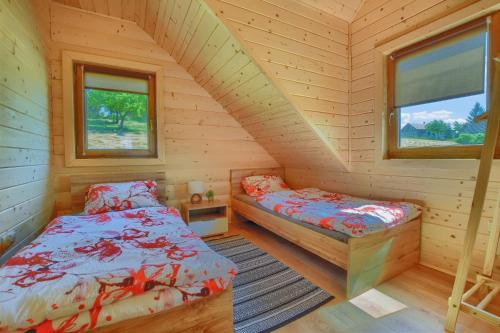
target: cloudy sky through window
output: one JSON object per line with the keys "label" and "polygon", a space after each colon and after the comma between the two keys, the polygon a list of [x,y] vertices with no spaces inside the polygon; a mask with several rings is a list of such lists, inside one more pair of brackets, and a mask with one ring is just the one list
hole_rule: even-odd
{"label": "cloudy sky through window", "polygon": [[442,120],[451,124],[457,121],[461,123],[466,122],[467,117],[477,101],[485,108],[486,104],[486,94],[482,94],[458,98],[442,101],[406,107],[401,108],[401,127],[405,126],[407,123],[418,124],[428,123],[433,120]]}

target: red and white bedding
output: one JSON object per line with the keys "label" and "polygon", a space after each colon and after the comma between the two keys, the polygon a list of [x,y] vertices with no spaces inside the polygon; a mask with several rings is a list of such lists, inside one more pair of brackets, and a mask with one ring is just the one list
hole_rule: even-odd
{"label": "red and white bedding", "polygon": [[228,286],[236,273],[236,265],[229,260],[215,253],[196,235],[187,228],[175,208],[149,207],[85,216],[65,216],[54,219],[39,237],[6,262],[0,269],[0,332],[23,331],[33,329],[37,332],[79,332],[131,318],[159,312],[193,300],[220,292]]}
{"label": "red and white bedding", "polygon": [[421,207],[412,203],[368,200],[347,195],[327,192],[314,188],[306,188],[299,190],[292,190],[267,193],[256,198],[256,200],[260,205],[276,212],[303,222],[346,234],[352,237],[362,237],[366,235],[388,229],[416,218],[421,214]]}

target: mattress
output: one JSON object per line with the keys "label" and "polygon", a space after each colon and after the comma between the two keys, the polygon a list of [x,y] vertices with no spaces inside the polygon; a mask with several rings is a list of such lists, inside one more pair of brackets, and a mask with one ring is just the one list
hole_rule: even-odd
{"label": "mattress", "polygon": [[280,216],[287,216],[299,221],[328,230],[340,232],[351,237],[362,237],[387,230],[410,221],[421,215],[422,207],[412,203],[400,201],[384,201],[361,198],[339,193],[326,192],[316,188],[306,188],[302,189],[272,192],[256,197],[256,202],[261,206],[280,214]]}
{"label": "mattress", "polygon": [[312,224],[306,223],[292,217],[274,211],[261,205],[256,201],[256,197],[250,196],[244,193],[241,193],[234,196],[234,198],[241,201],[260,209],[265,211],[275,216],[282,218],[286,220],[304,227],[317,232],[345,243],[347,243],[350,237],[346,234],[336,231],[329,230]]}
{"label": "mattress", "polygon": [[230,284],[237,271],[235,264],[211,250],[199,237],[186,227],[177,209],[164,207],[150,207],[85,216],[65,216],[54,219],[39,237],[7,261],[0,269],[0,331],[79,332],[136,317],[160,312],[225,290]]}

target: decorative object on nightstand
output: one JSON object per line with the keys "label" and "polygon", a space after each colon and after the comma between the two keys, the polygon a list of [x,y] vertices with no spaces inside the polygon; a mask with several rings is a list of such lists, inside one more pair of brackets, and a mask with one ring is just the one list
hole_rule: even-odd
{"label": "decorative object on nightstand", "polygon": [[192,204],[200,204],[202,201],[202,195],[204,191],[204,183],[201,181],[192,181],[188,182],[188,191],[190,195],[191,193],[191,198],[190,200]]}
{"label": "decorative object on nightstand", "polygon": [[212,190],[208,190],[210,191],[207,191],[206,195],[208,202],[213,202],[214,200],[214,191]]}
{"label": "decorative object on nightstand", "polygon": [[204,237],[222,234],[228,231],[227,203],[219,200],[215,200],[211,202],[204,201],[200,203],[194,204],[187,202],[182,204],[181,207],[182,215],[184,220],[191,230],[192,230],[202,237]]}

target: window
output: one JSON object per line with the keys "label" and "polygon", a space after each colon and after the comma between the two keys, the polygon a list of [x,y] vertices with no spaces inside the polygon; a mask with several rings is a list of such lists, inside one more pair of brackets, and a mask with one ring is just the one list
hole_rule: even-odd
{"label": "window", "polygon": [[75,76],[74,94],[75,102],[75,135],[76,155],[77,159],[96,158],[157,158],[156,115],[156,82],[155,74],[137,72],[78,63],[74,64]]}
{"label": "window", "polygon": [[486,129],[486,122],[477,122],[473,120],[486,111],[488,104],[488,71],[490,60],[489,49],[494,41],[489,34],[488,18],[481,18],[392,53],[388,56],[387,87],[387,138],[389,158],[479,158]]}

